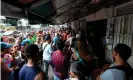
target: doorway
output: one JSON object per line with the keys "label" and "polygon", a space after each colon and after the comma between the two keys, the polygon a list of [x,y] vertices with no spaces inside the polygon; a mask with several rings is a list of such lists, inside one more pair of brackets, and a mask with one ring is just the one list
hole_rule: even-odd
{"label": "doorway", "polygon": [[103,20],[101,20],[90,22],[87,23],[87,27],[88,41],[89,41],[91,46],[92,46],[92,53],[98,57],[99,63],[99,65],[100,69],[103,65],[104,63],[105,65],[105,38],[106,34],[107,20],[105,19]]}

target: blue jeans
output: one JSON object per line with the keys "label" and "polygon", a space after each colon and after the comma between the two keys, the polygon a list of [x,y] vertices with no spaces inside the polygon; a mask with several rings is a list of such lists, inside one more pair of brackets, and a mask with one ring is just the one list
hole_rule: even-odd
{"label": "blue jeans", "polygon": [[[54,73],[54,80],[62,80],[60,79],[59,79]],[[65,78],[67,79],[63,79],[65,80],[69,80],[69,78]]]}

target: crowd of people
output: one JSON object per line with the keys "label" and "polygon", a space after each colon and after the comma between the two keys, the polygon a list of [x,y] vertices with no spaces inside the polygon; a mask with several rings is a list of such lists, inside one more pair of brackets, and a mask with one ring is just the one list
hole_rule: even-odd
{"label": "crowd of people", "polygon": [[[93,70],[92,63],[94,59],[95,55],[92,53],[92,49],[90,45],[89,46],[89,42],[86,38],[86,36],[82,30],[77,31],[73,31],[68,29],[64,29],[60,30],[46,30],[44,31],[40,30],[36,32],[33,32],[16,37],[9,37],[9,38],[5,40],[2,37],[0,42],[1,48],[1,56],[0,60],[1,64],[1,80],[49,80],[49,78],[48,73],[49,65],[52,67],[54,75],[54,80],[92,80],[92,76]],[[132,70],[128,64],[127,66],[126,60],[130,57],[132,52],[130,47],[124,44],[118,44],[114,49],[112,55],[114,59],[114,63],[110,66],[106,66],[106,68],[102,69],[101,74],[97,75],[97,80],[129,80],[131,77]]]}

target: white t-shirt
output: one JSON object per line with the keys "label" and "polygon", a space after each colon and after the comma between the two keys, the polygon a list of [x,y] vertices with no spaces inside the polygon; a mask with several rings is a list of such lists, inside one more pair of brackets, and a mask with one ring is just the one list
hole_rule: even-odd
{"label": "white t-shirt", "polygon": [[[43,60],[48,60],[49,61],[49,60],[52,60],[51,55],[52,54],[53,50],[52,50],[52,46],[49,44],[48,43],[43,43],[43,46],[42,49],[43,49]],[[47,45],[47,46],[46,45]],[[46,47],[45,46],[46,46]],[[45,49],[44,49],[45,48]]]}
{"label": "white t-shirt", "polygon": [[17,54],[18,54],[15,58],[18,64],[22,62],[23,61],[25,60],[21,58],[23,57],[22,56],[21,51],[18,51]]}

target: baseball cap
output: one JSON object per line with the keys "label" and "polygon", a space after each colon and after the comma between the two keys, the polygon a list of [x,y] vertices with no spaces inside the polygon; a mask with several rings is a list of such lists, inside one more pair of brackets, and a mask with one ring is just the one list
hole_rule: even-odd
{"label": "baseball cap", "polygon": [[5,49],[13,47],[12,46],[12,44],[8,44],[4,42],[0,42],[0,45],[1,49]]}
{"label": "baseball cap", "polygon": [[24,46],[26,43],[31,44],[33,42],[31,40],[27,39],[26,39],[22,41],[21,45]]}

